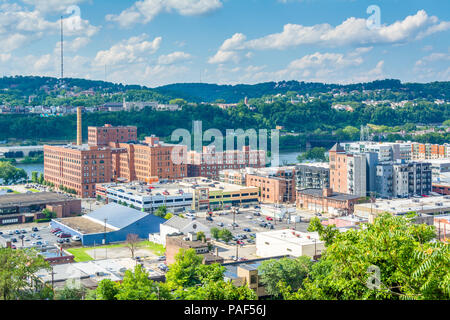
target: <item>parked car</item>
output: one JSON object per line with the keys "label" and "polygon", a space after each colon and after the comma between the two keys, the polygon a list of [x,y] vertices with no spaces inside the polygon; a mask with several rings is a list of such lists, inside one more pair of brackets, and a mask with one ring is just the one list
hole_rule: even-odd
{"label": "parked car", "polygon": [[22,233],[18,230],[15,230],[14,232],[15,234],[19,234]]}
{"label": "parked car", "polygon": [[267,227],[267,223],[262,223],[258,226],[265,228]]}
{"label": "parked car", "polygon": [[16,243],[19,241],[15,238],[11,238],[11,242]]}
{"label": "parked car", "polygon": [[220,227],[224,227],[224,223],[220,222],[216,224]]}
{"label": "parked car", "polygon": [[160,264],[159,266],[158,264],[158,268],[163,271],[168,271],[168,267],[164,264]]}
{"label": "parked car", "polygon": [[234,223],[233,222],[232,227],[236,227],[236,228],[240,226],[236,223]]}
{"label": "parked car", "polygon": [[32,230],[34,232],[38,232],[39,231],[37,227],[33,227]]}
{"label": "parked car", "polygon": [[244,242],[242,240],[238,240],[236,243],[239,245],[244,245]]}
{"label": "parked car", "polygon": [[66,233],[62,233],[59,237],[64,239],[65,238],[71,238],[71,234]]}
{"label": "parked car", "polygon": [[64,240],[62,239],[58,239],[57,242],[58,243],[62,244],[63,242],[64,244]]}
{"label": "parked car", "polygon": [[23,234],[27,233],[28,232],[24,229],[23,229],[19,231]]}
{"label": "parked car", "polygon": [[251,229],[247,228],[244,228],[243,231],[247,232],[251,232]]}
{"label": "parked car", "polygon": [[57,229],[52,229],[51,232],[52,233],[54,234],[60,231],[63,231],[59,228],[55,228]]}
{"label": "parked car", "polygon": [[253,217],[249,215],[245,217],[250,220],[251,219],[253,219]]}
{"label": "parked car", "polygon": [[257,205],[256,206],[255,204],[254,209],[260,209],[261,207]]}
{"label": "parked car", "polygon": [[266,217],[266,220],[269,221],[273,221],[273,218],[271,217]]}
{"label": "parked car", "polygon": [[0,231],[0,235],[3,235],[3,232]]}
{"label": "parked car", "polygon": [[159,261],[165,261],[166,259],[166,257],[165,256],[161,256],[156,259]]}
{"label": "parked car", "polygon": [[81,237],[77,235],[74,235],[72,238],[73,241],[81,241]]}
{"label": "parked car", "polygon": [[211,222],[214,221],[213,218],[212,218],[208,216],[206,219],[206,220]]}
{"label": "parked car", "polygon": [[66,243],[70,243],[71,242],[70,238],[67,238],[64,240]]}

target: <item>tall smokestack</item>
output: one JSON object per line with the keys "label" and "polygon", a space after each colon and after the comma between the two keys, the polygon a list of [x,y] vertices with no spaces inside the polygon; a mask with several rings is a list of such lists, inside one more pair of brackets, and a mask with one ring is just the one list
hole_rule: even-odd
{"label": "tall smokestack", "polygon": [[77,145],[80,146],[82,145],[82,111],[81,107],[78,107],[77,110]]}

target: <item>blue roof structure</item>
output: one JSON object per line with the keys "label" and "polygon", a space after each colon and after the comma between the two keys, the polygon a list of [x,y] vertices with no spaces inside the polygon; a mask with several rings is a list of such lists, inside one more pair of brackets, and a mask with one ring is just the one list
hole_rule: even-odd
{"label": "blue roof structure", "polygon": [[[135,234],[141,239],[148,239],[149,234],[160,233],[160,227],[166,220],[160,217],[124,206],[113,203],[105,206],[86,215],[94,224],[104,225],[106,218],[106,224],[111,227],[118,230],[97,233],[93,232],[89,233],[84,233],[71,227],[70,218],[66,219],[53,219],[51,223],[51,228],[59,228],[63,231],[80,237],[84,246],[90,246],[102,244],[116,243],[126,241],[128,235]],[[90,221],[86,220],[87,224]]]}
{"label": "blue roof structure", "polygon": [[112,203],[102,207],[99,209],[87,214],[87,216],[98,221],[103,224],[106,218],[106,223],[111,226],[120,229],[122,229],[140,220],[149,215],[149,214],[144,212],[114,203]]}

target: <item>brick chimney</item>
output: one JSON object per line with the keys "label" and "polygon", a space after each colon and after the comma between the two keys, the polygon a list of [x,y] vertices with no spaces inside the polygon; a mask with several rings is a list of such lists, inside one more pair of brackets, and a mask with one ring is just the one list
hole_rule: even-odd
{"label": "brick chimney", "polygon": [[333,193],[333,192],[331,188],[324,188],[323,191],[323,197],[330,197]]}

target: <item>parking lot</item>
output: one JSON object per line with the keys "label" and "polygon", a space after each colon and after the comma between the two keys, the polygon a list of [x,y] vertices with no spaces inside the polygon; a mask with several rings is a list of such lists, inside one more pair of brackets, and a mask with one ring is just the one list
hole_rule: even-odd
{"label": "parking lot", "polygon": [[70,243],[73,241],[70,239],[66,240],[66,239],[63,240],[51,233],[51,229],[49,224],[28,224],[24,225],[12,225],[8,227],[2,227],[0,230],[0,237],[2,237],[2,243],[6,242],[11,241],[14,248],[20,249],[21,248],[28,248],[44,246],[51,246],[59,244],[63,242],[66,243]]}
{"label": "parking lot", "polygon": [[[213,221],[209,221],[204,218],[197,218],[203,223],[211,228],[216,227],[220,229],[223,228],[230,230],[234,236],[245,234],[252,234],[260,232],[265,232],[271,230],[291,229],[293,228],[298,231],[305,232],[310,224],[306,222],[293,223],[286,220],[280,221],[268,221],[266,217],[260,214],[260,210],[256,209],[241,209],[239,214],[233,215],[232,211],[217,212],[213,214]],[[267,226],[263,228],[262,224],[266,224]],[[233,228],[233,223],[237,224]]]}
{"label": "parking lot", "polygon": [[[270,221],[260,213],[260,209],[248,208],[250,209],[240,209],[239,214],[233,215],[232,210],[214,212],[212,218],[213,222],[206,219],[206,213],[201,214],[197,214],[197,220],[210,228],[226,229],[230,230],[235,238],[227,244],[221,240],[213,242],[219,249],[219,255],[227,259],[233,260],[237,254],[238,258],[252,259],[257,258],[256,253],[256,247],[254,239],[257,233],[273,230],[292,229],[303,232],[306,232],[310,222],[301,222],[297,223],[291,222],[286,219],[282,221]],[[240,241],[238,246],[236,240]],[[233,222],[236,225],[233,227]],[[265,223],[266,227],[262,226]],[[236,251],[237,244],[238,247]]]}

